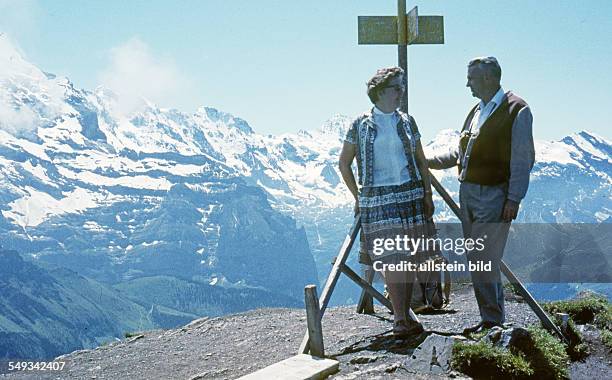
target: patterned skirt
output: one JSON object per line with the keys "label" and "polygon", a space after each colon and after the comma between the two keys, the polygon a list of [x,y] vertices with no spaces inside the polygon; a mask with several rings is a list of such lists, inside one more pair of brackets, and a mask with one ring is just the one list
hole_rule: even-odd
{"label": "patterned skirt", "polygon": [[414,250],[414,244],[409,243],[409,239],[421,239],[429,236],[428,222],[423,208],[424,190],[422,181],[411,181],[400,185],[369,187],[362,188],[359,198],[359,205],[362,225],[361,236],[362,251],[367,253],[371,261],[381,261],[385,263],[396,263],[401,260],[416,261],[419,252]]}

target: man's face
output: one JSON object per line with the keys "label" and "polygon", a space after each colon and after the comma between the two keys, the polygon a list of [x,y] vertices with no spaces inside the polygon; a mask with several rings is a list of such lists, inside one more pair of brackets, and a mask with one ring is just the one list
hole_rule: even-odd
{"label": "man's face", "polygon": [[481,69],[478,65],[469,66],[468,70],[466,87],[470,88],[473,96],[482,99],[482,97],[489,84],[488,78],[486,76],[485,71]]}

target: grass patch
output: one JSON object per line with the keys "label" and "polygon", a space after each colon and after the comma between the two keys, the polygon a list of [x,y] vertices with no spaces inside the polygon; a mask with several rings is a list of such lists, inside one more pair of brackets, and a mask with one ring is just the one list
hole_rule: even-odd
{"label": "grass patch", "polygon": [[553,317],[555,323],[560,329],[563,334],[568,340],[568,344],[566,347],[566,351],[572,361],[579,361],[585,359],[590,353],[589,347],[585,344],[581,334],[577,328],[573,320],[570,317],[567,324],[567,327],[563,327],[563,323],[561,319],[556,313]]}
{"label": "grass patch", "polygon": [[590,293],[584,297],[579,299],[564,301],[557,301],[543,304],[543,308],[551,314],[558,313],[565,313],[569,315],[573,321],[579,324],[594,323],[600,328],[612,329],[612,306],[606,298],[601,296]]}
{"label": "grass patch", "polygon": [[522,297],[521,295],[515,286],[510,282],[505,282],[503,285],[504,290],[513,294],[517,296],[521,296]]}
{"label": "grass patch", "polygon": [[[544,304],[543,306],[546,311],[553,314],[559,312],[569,314],[570,318],[570,330],[576,331],[573,322],[581,324],[592,323],[596,325],[600,330],[602,343],[612,350],[612,304],[603,296],[590,293],[584,297],[579,299],[566,301],[558,301]],[[568,352],[574,361],[575,356],[579,358],[588,355],[588,348],[582,342],[574,347],[569,347]]]}
{"label": "grass patch", "polygon": [[477,379],[511,378],[516,379],[527,379],[533,376],[534,372],[529,363],[522,355],[516,355],[506,350],[496,347],[489,343],[485,342],[480,342],[473,344],[469,344],[461,342],[456,342],[453,346],[452,367],[464,373]]}
{"label": "grass patch", "polygon": [[528,359],[534,371],[534,378],[549,379],[565,379],[569,378],[568,371],[568,366],[569,358],[566,352],[565,345],[545,330],[539,327],[532,326],[528,329],[533,340],[533,346],[531,352],[522,352]]}
{"label": "grass patch", "polygon": [[569,357],[566,352],[565,345],[541,328],[533,326],[528,329],[529,334],[509,350],[498,347],[486,341],[481,341],[474,344],[456,342],[453,348],[452,364],[453,368],[477,379],[497,379],[501,378],[524,379],[568,379],[568,369]]}
{"label": "grass patch", "polygon": [[612,332],[609,330],[602,330],[601,333],[601,339],[603,344],[611,351],[612,351]]}

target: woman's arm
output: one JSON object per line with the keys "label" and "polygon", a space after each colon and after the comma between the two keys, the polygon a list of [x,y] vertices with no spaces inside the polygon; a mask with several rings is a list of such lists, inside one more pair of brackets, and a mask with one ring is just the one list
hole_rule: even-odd
{"label": "woman's arm", "polygon": [[351,166],[356,154],[356,145],[351,144],[347,142],[344,142],[342,150],[340,154],[339,163],[339,169],[341,173],[343,179],[346,185],[353,196],[355,200],[355,214],[357,214],[359,210],[358,205],[358,198],[359,194],[358,189]]}

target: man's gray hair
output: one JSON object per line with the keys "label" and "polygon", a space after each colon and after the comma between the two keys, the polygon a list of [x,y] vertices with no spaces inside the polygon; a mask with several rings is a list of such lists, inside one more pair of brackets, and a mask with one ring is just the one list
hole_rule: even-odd
{"label": "man's gray hair", "polygon": [[477,65],[488,72],[491,76],[496,77],[498,81],[501,80],[501,75],[502,73],[501,68],[496,58],[492,56],[486,57],[477,57],[469,61],[468,67],[471,67]]}

